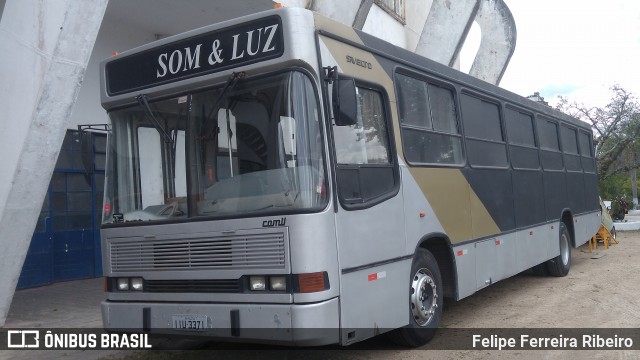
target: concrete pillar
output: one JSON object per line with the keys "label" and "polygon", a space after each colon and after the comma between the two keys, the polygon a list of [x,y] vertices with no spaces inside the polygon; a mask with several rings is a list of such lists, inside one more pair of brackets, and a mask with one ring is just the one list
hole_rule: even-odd
{"label": "concrete pillar", "polygon": [[498,85],[508,65],[509,61],[515,50],[517,35],[515,22],[511,13],[503,0],[481,0],[481,5],[475,20],[480,27],[482,33],[480,46],[469,73],[471,75],[491,83]]}
{"label": "concrete pillar", "polygon": [[464,41],[479,8],[479,0],[434,0],[415,51],[418,54],[449,66],[454,66],[459,53],[462,48]]}
{"label": "concrete pillar", "polygon": [[0,172],[0,279],[0,326],[4,325],[14,292],[64,136],[85,71],[107,4],[109,0],[59,0],[55,1],[37,0],[7,0],[0,21],[0,77],[2,84],[0,91],[0,151],[2,155],[2,166]]}
{"label": "concrete pillar", "polygon": [[301,7],[309,9],[324,15],[325,16],[349,26],[354,26],[361,29],[366,19],[366,16],[373,3],[373,0],[343,0],[339,1],[319,0],[272,0],[286,7]]}

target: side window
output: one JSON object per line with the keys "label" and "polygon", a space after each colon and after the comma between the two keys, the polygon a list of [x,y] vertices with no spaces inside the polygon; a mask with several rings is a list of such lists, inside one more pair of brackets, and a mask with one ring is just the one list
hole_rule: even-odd
{"label": "side window", "polygon": [[548,119],[540,116],[537,121],[538,134],[541,152],[541,160],[544,171],[558,171],[563,170],[564,167],[559,145],[558,134],[558,127],[557,123]]}
{"label": "side window", "polygon": [[390,155],[388,134],[381,94],[376,91],[364,88],[357,88],[358,112],[358,124],[347,126],[334,127],[337,160],[338,164],[391,164]]}
{"label": "side window", "polygon": [[540,166],[539,156],[535,141],[533,126],[533,117],[529,114],[520,112],[514,109],[507,107],[505,111],[505,120],[508,140],[511,157],[511,162],[514,169],[525,169],[538,170]]}
{"label": "side window", "polygon": [[578,154],[577,134],[575,129],[570,128],[566,126],[562,125],[560,128],[560,132],[562,143],[562,147],[564,155],[564,160],[565,166],[567,171],[582,172],[582,167],[580,158]]}
{"label": "side window", "polygon": [[581,159],[582,166],[585,172],[591,173],[595,173],[595,166],[593,156],[593,148],[591,140],[591,134],[579,130],[578,136]]}
{"label": "side window", "polygon": [[557,131],[557,124],[551,121],[544,118],[540,118],[538,122],[538,126],[540,145],[541,149],[546,150],[559,151],[559,145]]}
{"label": "side window", "polygon": [[456,165],[464,165],[464,158],[462,150],[462,143],[453,93],[451,89],[403,75],[397,74],[397,81],[398,101],[404,152],[407,161],[412,165],[421,164]]}
{"label": "side window", "polygon": [[476,97],[464,93],[461,97],[462,116],[464,125],[468,156],[470,165],[474,167],[496,167],[503,168],[508,166],[506,147],[504,140],[498,104]]}
{"label": "side window", "polygon": [[396,193],[398,189],[399,177],[397,165],[393,158],[389,120],[386,115],[383,93],[374,89],[358,86],[357,91],[357,124],[345,126],[333,125],[333,134],[337,164],[336,168],[339,198],[342,205],[349,210],[355,210],[375,205]]}
{"label": "side window", "polygon": [[532,147],[536,147],[535,142],[533,128],[533,119],[531,115],[517,111],[513,109],[507,108],[505,112],[508,139],[510,144]]}

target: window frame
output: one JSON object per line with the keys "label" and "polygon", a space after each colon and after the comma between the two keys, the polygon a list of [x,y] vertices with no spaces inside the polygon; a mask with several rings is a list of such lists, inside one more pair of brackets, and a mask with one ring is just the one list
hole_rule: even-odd
{"label": "window frame", "polygon": [[[542,167],[540,155],[540,149],[537,136],[536,117],[534,113],[524,109],[515,106],[511,104],[505,104],[504,111],[504,121],[506,137],[507,149],[512,169],[516,170],[535,171],[542,171]],[[509,123],[507,113],[508,110],[516,112],[529,117],[532,133],[534,146],[516,143],[512,143],[509,134]],[[522,148],[536,151],[537,163],[537,168],[530,168],[518,167],[513,164],[513,160],[511,147]]]}
{"label": "window frame", "polygon": [[[583,169],[578,140],[578,130],[577,128],[566,123],[561,122],[559,128],[559,134],[561,143],[560,145],[562,150],[564,167],[567,172],[574,173],[583,173]],[[563,132],[563,128],[569,131],[572,131],[574,136],[576,151],[575,153],[568,152],[566,148],[567,146],[564,141]],[[575,170],[567,168],[567,157],[573,157],[578,159],[579,170]]]}
{"label": "window frame", "polygon": [[[541,164],[543,172],[566,172],[564,157],[560,135],[560,124],[561,124],[558,120],[547,115],[537,114],[535,119],[536,121],[537,138],[538,142]],[[539,122],[545,121],[554,125],[555,127],[555,132],[558,146],[557,150],[552,149],[543,147],[541,139],[542,132],[540,131]],[[562,165],[560,169],[547,169],[544,164],[543,158],[542,156],[543,152],[559,154],[561,159]]]}
{"label": "window frame", "polygon": [[[375,83],[341,74],[341,78],[354,79],[356,87],[365,89],[377,92],[380,96],[384,120],[387,130],[389,153],[389,164],[339,164],[337,160],[335,137],[334,131],[333,114],[331,113],[329,126],[331,135],[330,142],[330,146],[332,154],[332,165],[334,169],[335,179],[335,190],[339,202],[342,208],[348,211],[360,210],[370,208],[396,196],[399,192],[400,186],[400,179],[398,155],[396,146],[393,120],[390,108],[390,99],[387,92],[383,86]],[[341,172],[350,171],[356,171],[360,173],[366,168],[371,169],[383,169],[387,168],[391,171],[394,184],[391,188],[371,198],[360,198],[361,201],[355,202],[345,198],[343,193],[340,189],[340,182]]]}
{"label": "window frame", "polygon": [[[579,127],[577,133],[578,141],[578,149],[581,160],[585,159],[588,161],[590,161],[593,166],[593,170],[586,170],[584,166],[582,166],[584,173],[589,174],[595,174],[597,170],[595,162],[595,150],[593,144],[593,134]],[[581,142],[580,137],[581,134],[586,136],[588,142],[587,147],[588,145],[589,153],[586,157],[582,152],[580,142]]]}
{"label": "window frame", "polygon": [[[462,131],[464,135],[465,148],[469,148],[467,141],[488,143],[492,144],[503,145],[506,163],[502,166],[484,165],[476,165],[472,163],[469,157],[467,157],[467,161],[472,169],[497,169],[499,170],[510,169],[511,165],[510,156],[508,149],[509,145],[507,141],[506,130],[504,118],[504,113],[502,103],[499,99],[490,97],[484,94],[465,88],[463,88],[460,93],[459,105]],[[498,123],[500,126],[502,141],[480,138],[467,135],[463,112],[462,97],[465,95],[482,101],[496,105],[498,112]]]}
{"label": "window frame", "polygon": [[[397,97],[396,106],[398,114],[398,124],[401,137],[403,157],[405,162],[413,167],[434,167],[457,168],[464,168],[467,163],[466,145],[464,139],[460,105],[458,93],[456,87],[452,84],[427,75],[410,71],[406,69],[397,69],[394,74],[394,88]],[[402,123],[401,116],[403,114],[402,103],[399,98],[401,97],[399,75],[411,78],[417,81],[420,81],[427,85],[434,85],[449,90],[453,97],[453,103],[455,110],[455,116],[457,132],[456,134],[446,132],[433,129],[433,118],[429,119],[432,125],[431,129],[419,126]],[[460,143],[461,159],[460,163],[440,163],[418,162],[409,160],[407,156],[406,145],[408,142],[406,140],[405,129],[431,134],[442,135],[459,139]],[[432,112],[431,105],[428,103],[429,112],[429,116],[432,117]],[[427,101],[431,100],[428,97]]]}
{"label": "window frame", "polygon": [[389,0],[393,2],[393,8],[388,5],[384,0],[374,0],[374,4],[404,25],[406,24],[406,9],[404,0]]}

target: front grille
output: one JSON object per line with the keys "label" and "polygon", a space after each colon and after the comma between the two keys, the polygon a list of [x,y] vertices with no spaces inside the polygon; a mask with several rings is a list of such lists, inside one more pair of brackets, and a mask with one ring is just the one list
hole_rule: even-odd
{"label": "front grille", "polygon": [[242,288],[240,279],[234,280],[144,280],[144,292],[167,293],[238,293],[242,292]]}
{"label": "front grille", "polygon": [[110,239],[109,244],[110,264],[112,272],[133,272],[167,270],[199,270],[214,269],[218,270],[265,269],[282,270],[286,269],[285,242],[285,233],[281,230],[267,232],[240,234],[208,234],[197,236],[191,235],[187,238],[174,237],[166,239],[145,239],[140,237],[125,239]]}

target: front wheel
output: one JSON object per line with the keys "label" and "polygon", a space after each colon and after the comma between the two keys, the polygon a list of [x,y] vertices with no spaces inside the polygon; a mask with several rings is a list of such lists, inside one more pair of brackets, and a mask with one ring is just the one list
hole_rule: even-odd
{"label": "front wheel", "polygon": [[393,331],[389,334],[390,339],[399,345],[413,347],[424,345],[433,338],[438,327],[442,316],[443,298],[443,290],[441,276],[437,262],[434,256],[427,249],[419,249],[415,254],[412,265],[409,292],[409,308],[410,324],[404,327]]}
{"label": "front wheel", "polygon": [[571,244],[570,235],[568,230],[564,223],[560,223],[559,238],[560,254],[556,257],[552,259],[547,262],[547,268],[550,275],[558,277],[562,277],[566,276],[569,272],[571,265]]}

